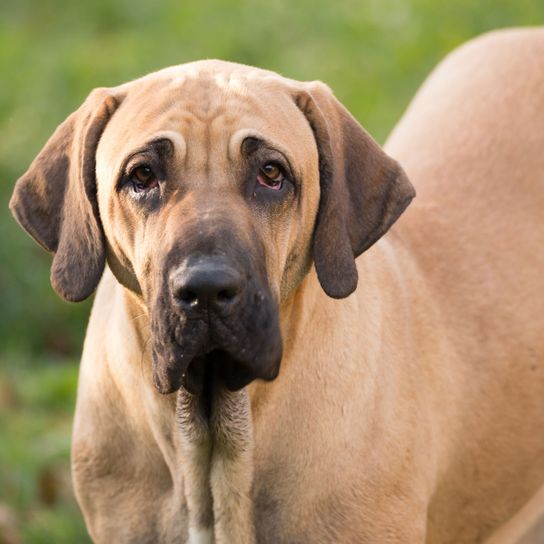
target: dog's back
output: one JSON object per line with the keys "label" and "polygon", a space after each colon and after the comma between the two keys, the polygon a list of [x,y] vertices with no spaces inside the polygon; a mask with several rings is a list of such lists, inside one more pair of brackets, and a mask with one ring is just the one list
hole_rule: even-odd
{"label": "dog's back", "polygon": [[[497,31],[466,44],[447,58],[429,78],[390,137],[385,149],[402,163],[417,189],[418,198],[402,220],[400,229],[417,260],[422,276],[441,312],[449,342],[457,357],[457,366],[452,371],[451,385],[458,390],[452,397],[463,401],[453,412],[465,423],[447,435],[456,453],[445,470],[431,510],[430,542],[439,541],[464,542],[464,527],[432,527],[433,514],[487,520],[500,519],[513,502],[521,506],[544,479],[544,321],[544,29]],[[485,498],[498,497],[491,503]]]}

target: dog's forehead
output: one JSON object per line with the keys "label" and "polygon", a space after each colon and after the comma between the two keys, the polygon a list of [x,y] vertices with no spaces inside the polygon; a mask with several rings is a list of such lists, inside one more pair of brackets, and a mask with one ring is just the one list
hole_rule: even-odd
{"label": "dog's forehead", "polygon": [[295,95],[302,90],[303,84],[265,70],[223,61],[200,61],[164,69],[119,87],[116,91],[123,95],[122,103],[112,120],[104,136],[110,150],[114,150],[117,155],[127,153],[164,132],[178,133],[187,137],[188,131],[206,128],[206,132],[210,137],[210,126],[217,138],[227,139],[238,131],[246,129],[270,138],[285,148],[297,148],[312,155],[313,138],[310,127],[304,116],[295,104]]}

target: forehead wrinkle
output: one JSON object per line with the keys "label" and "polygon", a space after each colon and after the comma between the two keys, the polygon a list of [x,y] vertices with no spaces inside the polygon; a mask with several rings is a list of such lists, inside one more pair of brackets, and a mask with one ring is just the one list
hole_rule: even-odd
{"label": "forehead wrinkle", "polygon": [[186,140],[185,157],[190,154],[199,160],[201,172],[210,170],[209,159],[215,147],[219,145],[232,156],[237,155],[229,144],[230,134],[240,127],[253,127],[261,132],[264,141],[271,141],[274,135],[273,146],[285,154],[293,165],[300,166],[293,156],[295,150],[312,146],[313,140],[304,133],[308,131],[297,122],[295,113],[299,110],[287,94],[278,77],[262,71],[257,73],[242,66],[222,63],[196,63],[181,70],[177,68],[165,71],[163,76],[140,82],[127,93],[126,108],[122,113],[124,102],[120,108],[121,116],[115,115],[112,122],[115,126],[114,145],[118,151],[125,141],[135,143],[154,137],[155,132],[167,130],[184,136]]}
{"label": "forehead wrinkle", "polygon": [[243,141],[249,137],[253,137],[263,142],[265,146],[269,147],[276,150],[284,155],[292,169],[294,174],[297,178],[301,179],[301,173],[299,165],[295,155],[291,151],[288,146],[273,137],[269,136],[254,128],[244,128],[236,131],[229,140],[228,145],[228,155],[230,160],[234,160],[241,155]]}
{"label": "forehead wrinkle", "polygon": [[159,132],[154,139],[159,139],[163,138],[168,139],[172,142],[174,149],[174,155],[180,162],[184,160],[186,155],[187,149],[187,144],[185,139],[182,133],[178,131],[168,130]]}
{"label": "forehead wrinkle", "polygon": [[126,155],[128,156],[135,155],[141,152],[144,152],[152,147],[160,141],[168,140],[172,144],[176,158],[183,159],[185,155],[187,146],[183,136],[180,132],[169,130],[163,130],[150,135],[144,139],[144,143],[138,146],[135,146],[133,150]]}
{"label": "forehead wrinkle", "polygon": [[182,163],[185,159],[187,150],[187,146],[184,137],[180,132],[169,130],[163,130],[146,137],[141,144],[137,145],[136,142],[125,152],[119,154],[111,170],[114,172],[118,172],[122,165],[127,164],[132,157],[145,152],[153,148],[153,144],[161,140],[167,140],[172,144],[175,159]]}
{"label": "forehead wrinkle", "polygon": [[235,108],[231,109],[222,106],[212,113],[207,114],[205,118],[201,118],[192,112],[185,116],[189,122],[183,128],[188,142],[187,159],[193,169],[198,170],[200,175],[204,175],[208,182],[213,182],[212,175],[216,165],[224,165],[224,160],[229,160],[228,143],[230,134],[239,122],[241,114]]}

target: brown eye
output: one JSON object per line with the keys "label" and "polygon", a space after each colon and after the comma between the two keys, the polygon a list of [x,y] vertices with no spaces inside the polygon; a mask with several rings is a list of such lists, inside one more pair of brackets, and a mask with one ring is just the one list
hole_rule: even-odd
{"label": "brown eye", "polygon": [[141,165],[136,167],[131,171],[130,176],[130,180],[132,183],[134,191],[138,193],[153,189],[158,186],[158,181],[156,176],[153,171],[149,166],[145,165]]}
{"label": "brown eye", "polygon": [[260,169],[257,180],[260,185],[274,190],[279,190],[282,188],[285,177],[284,171],[281,165],[273,162],[270,162],[263,165]]}

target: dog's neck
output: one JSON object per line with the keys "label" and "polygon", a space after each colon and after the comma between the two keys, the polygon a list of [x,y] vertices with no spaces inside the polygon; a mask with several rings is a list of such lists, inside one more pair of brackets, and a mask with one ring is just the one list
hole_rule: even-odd
{"label": "dog's neck", "polygon": [[[255,542],[253,494],[252,490],[256,468],[260,462],[259,452],[264,449],[262,429],[274,425],[275,417],[271,407],[288,403],[309,402],[318,395],[324,403],[337,404],[342,401],[331,395],[330,380],[351,380],[352,368],[343,364],[344,359],[337,346],[355,349],[356,344],[364,342],[366,357],[357,362],[357,373],[366,375],[357,392],[368,404],[368,414],[372,414],[372,403],[380,382],[374,378],[379,367],[376,355],[380,350],[382,305],[388,305],[397,298],[398,292],[386,298],[380,291],[380,281],[396,281],[399,265],[391,256],[390,243],[380,243],[372,258],[358,261],[361,284],[356,294],[341,301],[330,299],[322,290],[314,270],[310,271],[293,294],[281,306],[280,319],[284,348],[280,375],[272,382],[254,381],[239,392],[215,391],[212,408],[205,419],[198,405],[199,399],[183,391],[169,395],[161,395],[153,388],[149,315],[141,299],[118,284],[116,293],[122,292],[125,300],[125,324],[131,328],[126,336],[135,340],[136,345],[129,347],[133,363],[138,360],[138,368],[129,369],[144,399],[146,415],[141,424],[146,426],[146,420],[153,419],[152,438],[161,452],[180,496],[184,495],[189,514],[190,542]],[[302,346],[311,346],[317,342],[317,333],[322,341],[320,357],[301,366],[296,356]],[[349,323],[343,321],[345,315],[355,316],[363,326],[346,337]],[[341,311],[348,304],[352,312]],[[392,293],[398,287],[391,285]],[[119,374],[118,380],[127,379]],[[399,268],[406,272],[406,265]]]}
{"label": "dog's neck", "polygon": [[[177,394],[176,426],[180,440],[185,491],[189,520],[189,543],[215,542],[238,542],[242,544],[252,544],[256,541],[253,520],[253,503],[251,495],[254,471],[253,451],[254,447],[252,418],[247,389],[236,392],[231,392],[223,388],[214,392],[213,406],[208,419],[202,417],[203,413],[199,406],[199,398],[182,389]],[[215,540],[209,539],[212,534]]]}
{"label": "dog's neck", "polygon": [[[156,414],[166,408],[170,414],[161,414],[161,420],[172,419],[175,437],[170,445],[166,441],[159,446],[165,455],[167,464],[172,468],[178,455],[177,471],[181,469],[189,518],[190,542],[235,542],[251,544],[255,541],[251,492],[254,472],[254,452],[253,425],[254,419],[265,406],[268,395],[275,387],[274,383],[255,382],[237,393],[217,387],[213,393],[213,406],[207,417],[199,404],[203,400],[182,390],[170,396],[176,399],[175,404],[152,389],[149,313],[141,297],[119,285],[123,292],[128,320],[138,340],[142,368],[138,370],[140,377],[149,383],[143,385],[151,398],[156,397]],[[284,362],[282,373],[288,372],[299,331],[305,328],[306,321],[312,318],[313,308],[312,300],[317,299],[314,290],[320,291],[315,274],[308,274],[289,298],[281,306],[280,318],[284,345]]]}

